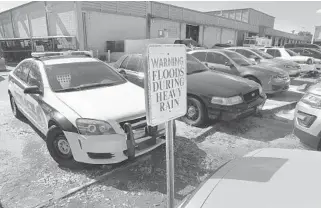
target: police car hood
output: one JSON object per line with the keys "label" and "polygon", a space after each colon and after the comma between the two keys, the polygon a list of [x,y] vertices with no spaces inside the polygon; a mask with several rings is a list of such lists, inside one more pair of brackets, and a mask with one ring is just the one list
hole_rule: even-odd
{"label": "police car hood", "polygon": [[145,116],[145,106],[144,89],[141,88],[127,81],[126,83],[114,86],[103,87],[79,91],[68,92],[62,93],[56,93],[56,96],[63,102],[83,118],[89,118],[103,120],[113,120],[119,122],[139,118]]}
{"label": "police car hood", "polygon": [[321,182],[321,169],[319,165],[321,161],[321,153],[312,151],[300,150],[278,149],[271,149],[267,148],[258,150],[251,153],[247,156],[230,162],[220,169],[199,189],[185,208],[253,208],[301,208],[305,207],[314,208],[321,207],[321,203],[318,190]]}

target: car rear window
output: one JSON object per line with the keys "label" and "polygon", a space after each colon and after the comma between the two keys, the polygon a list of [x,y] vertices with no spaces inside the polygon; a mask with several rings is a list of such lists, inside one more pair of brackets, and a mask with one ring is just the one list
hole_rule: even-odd
{"label": "car rear window", "polygon": [[127,81],[123,78],[111,68],[107,65],[101,62],[75,62],[73,63],[67,63],[50,65],[46,65],[45,68],[49,83],[50,86],[53,91],[59,91],[64,89],[77,87],[81,85],[93,84],[102,83],[106,83],[114,85],[121,84]]}

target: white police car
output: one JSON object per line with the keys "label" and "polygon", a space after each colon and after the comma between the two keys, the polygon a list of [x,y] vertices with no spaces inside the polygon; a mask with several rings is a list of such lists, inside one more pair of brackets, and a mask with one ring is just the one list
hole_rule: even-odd
{"label": "white police car", "polygon": [[62,166],[69,167],[74,167],[82,163],[99,164],[109,164],[116,163],[139,156],[156,148],[165,142],[164,138],[165,128],[163,124],[156,127],[150,127],[146,125],[144,90],[126,80],[111,67],[103,62],[92,57],[91,52],[84,52],[33,53],[33,58],[25,59],[10,73],[8,90],[13,114],[18,118],[24,116],[47,137],[46,141],[49,152],[55,161]]}

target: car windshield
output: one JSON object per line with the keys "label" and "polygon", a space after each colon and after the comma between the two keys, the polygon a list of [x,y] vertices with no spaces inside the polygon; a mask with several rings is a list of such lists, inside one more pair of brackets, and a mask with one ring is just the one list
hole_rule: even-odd
{"label": "car windshield", "polygon": [[45,68],[49,83],[51,89],[55,92],[64,92],[68,91],[81,90],[91,88],[106,86],[116,85],[121,84],[127,81],[123,78],[111,68],[107,65],[101,62],[75,62],[73,63],[66,63],[50,65],[46,65]]}
{"label": "car windshield", "polygon": [[222,51],[222,53],[224,53],[226,55],[236,63],[237,65],[242,66],[246,66],[253,65],[253,61],[252,63],[250,60],[243,56],[235,52],[229,51]]}
{"label": "car windshield", "polygon": [[273,56],[270,55],[260,50],[256,49],[249,49],[252,51],[263,57],[265,59],[273,59]]}
{"label": "car windshield", "polygon": [[291,56],[298,56],[300,55],[291,50],[287,49],[285,49],[287,53]]}
{"label": "car windshield", "polygon": [[189,54],[188,53],[186,57],[187,59],[187,72],[188,76],[190,74],[198,73],[210,70],[202,63],[196,58],[193,56]]}

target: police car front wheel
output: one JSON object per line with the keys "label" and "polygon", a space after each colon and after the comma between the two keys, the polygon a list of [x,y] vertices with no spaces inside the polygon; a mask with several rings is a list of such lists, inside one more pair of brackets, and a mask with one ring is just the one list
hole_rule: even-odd
{"label": "police car front wheel", "polygon": [[12,111],[15,117],[19,119],[19,118],[23,118],[23,114],[21,112],[18,108],[16,104],[15,100],[12,95],[11,97],[10,95],[10,102]]}
{"label": "police car front wheel", "polygon": [[71,148],[67,139],[61,129],[55,125],[54,125],[49,128],[47,135],[47,142],[46,140],[48,150],[53,159],[57,162],[60,166],[68,168],[77,168],[81,167],[81,164],[75,161],[72,154]]}

